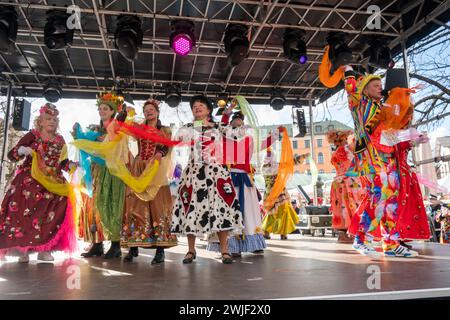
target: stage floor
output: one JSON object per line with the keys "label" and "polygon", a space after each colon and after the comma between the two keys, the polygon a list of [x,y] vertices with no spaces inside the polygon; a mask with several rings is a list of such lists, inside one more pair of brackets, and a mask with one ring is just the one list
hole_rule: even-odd
{"label": "stage floor", "polygon": [[186,238],[180,238],[180,245],[166,251],[166,261],[163,265],[151,266],[154,250],[141,250],[141,255],[130,264],[123,263],[121,259],[105,260],[101,258],[85,259],[76,257],[64,260],[64,255],[57,255],[55,263],[37,263],[35,253],[28,264],[17,264],[17,258],[10,257],[0,265],[0,299],[147,299],[206,300],[221,299],[228,300],[269,299],[390,299],[450,297],[450,246],[431,243],[413,243],[414,247],[421,253],[420,257],[411,259],[397,258],[386,258],[382,261],[373,261],[356,253],[346,244],[336,244],[334,238],[290,235],[288,240],[280,241],[278,236],[272,236],[273,240],[268,240],[268,248],[263,255],[245,254],[231,265],[223,265],[216,253],[206,252],[204,241],[197,241],[197,261],[190,265],[182,265],[182,260],[187,249]]}

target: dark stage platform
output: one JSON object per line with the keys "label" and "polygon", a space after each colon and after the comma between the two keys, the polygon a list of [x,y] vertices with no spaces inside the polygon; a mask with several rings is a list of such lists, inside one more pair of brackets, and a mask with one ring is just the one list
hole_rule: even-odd
{"label": "dark stage platform", "polygon": [[433,243],[413,243],[414,247],[421,253],[420,257],[411,259],[386,258],[382,261],[373,261],[356,253],[346,244],[336,244],[334,238],[316,238],[290,234],[288,241],[274,240],[269,240],[267,249],[264,255],[245,254],[231,265],[223,265],[218,259],[220,255],[205,251],[205,242],[199,240],[197,248],[198,258],[192,265],[183,265],[181,261],[187,249],[186,239],[182,238],[179,246],[166,251],[166,261],[164,265],[150,266],[155,250],[141,250],[141,255],[132,264],[127,264],[118,259],[113,260],[72,258],[64,260],[64,255],[58,255],[55,263],[37,263],[36,254],[32,255],[29,265],[16,263],[17,258],[8,257],[8,261],[0,263],[0,299],[186,299],[203,300],[224,299],[228,300],[245,299],[386,299],[450,297],[450,247]]}

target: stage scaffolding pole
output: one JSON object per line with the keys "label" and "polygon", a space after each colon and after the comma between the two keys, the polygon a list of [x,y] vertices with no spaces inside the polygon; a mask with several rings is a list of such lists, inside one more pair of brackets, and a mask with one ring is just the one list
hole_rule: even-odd
{"label": "stage scaffolding pole", "polygon": [[[312,105],[312,101],[310,100],[308,101],[309,105],[309,109],[310,127],[310,131],[311,143],[310,141],[311,155],[312,161],[315,161],[315,154],[314,135],[314,127],[313,120]],[[317,193],[316,184],[313,184],[313,203],[316,207],[317,205]],[[311,177],[312,177],[311,167],[311,163],[310,165],[310,169]]]}
{"label": "stage scaffolding pole", "polygon": [[5,171],[5,169],[6,153],[8,145],[8,138],[9,124],[11,109],[11,100],[12,88],[12,84],[10,81],[8,84],[7,92],[7,96],[6,109],[4,121],[4,131],[2,149],[0,172],[0,194],[3,199],[4,190],[5,176],[6,169]]}

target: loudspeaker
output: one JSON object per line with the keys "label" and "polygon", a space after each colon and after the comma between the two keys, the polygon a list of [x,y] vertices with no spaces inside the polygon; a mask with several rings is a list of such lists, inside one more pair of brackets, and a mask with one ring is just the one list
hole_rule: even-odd
{"label": "loudspeaker", "polygon": [[408,84],[405,69],[402,69],[398,68],[396,69],[388,69],[386,75],[386,81],[384,91],[384,95],[388,95],[386,94],[392,89],[396,87],[404,88],[408,88]]}
{"label": "loudspeaker", "polygon": [[299,130],[299,135],[298,133],[297,137],[303,137],[306,135],[307,131],[306,125],[305,114],[303,109],[297,109],[296,111],[298,128]]}
{"label": "loudspeaker", "polygon": [[12,125],[15,130],[22,131],[27,131],[31,128],[30,127],[31,103],[29,101],[22,99],[14,99],[13,121]]}

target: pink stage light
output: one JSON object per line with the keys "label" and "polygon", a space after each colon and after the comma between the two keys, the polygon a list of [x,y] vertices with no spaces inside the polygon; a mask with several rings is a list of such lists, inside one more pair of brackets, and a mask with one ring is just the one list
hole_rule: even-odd
{"label": "pink stage light", "polygon": [[185,34],[180,34],[176,36],[175,36],[172,47],[175,52],[180,55],[184,56],[188,54],[192,49],[193,45],[192,40]]}

